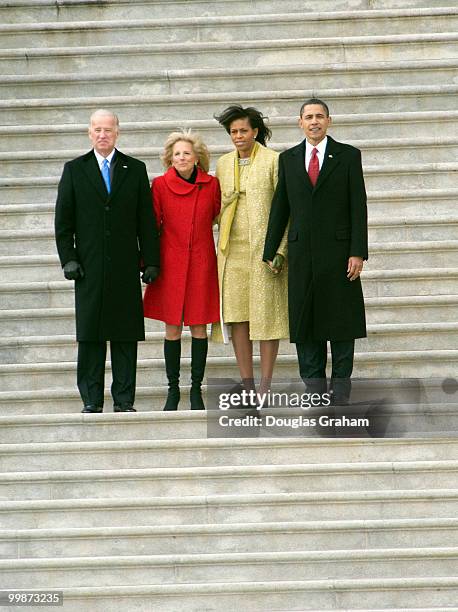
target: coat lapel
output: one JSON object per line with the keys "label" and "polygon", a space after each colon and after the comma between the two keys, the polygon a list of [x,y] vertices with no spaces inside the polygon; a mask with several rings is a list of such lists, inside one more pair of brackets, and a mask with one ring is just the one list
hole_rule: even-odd
{"label": "coat lapel", "polygon": [[92,150],[83,157],[83,167],[90,181],[94,187],[97,192],[104,201],[107,199],[107,193],[104,181],[102,176],[93,150]]}
{"label": "coat lapel", "polygon": [[341,149],[336,141],[329,136],[328,135],[328,139],[324,156],[323,164],[319,174],[317,182],[314,189],[316,192],[328,178],[334,170],[340,163],[339,156]]}
{"label": "coat lapel", "polygon": [[293,176],[299,177],[301,181],[307,188],[311,192],[313,191],[313,187],[306,169],[305,164],[305,140],[296,146],[291,149],[291,154],[293,162]]}
{"label": "coat lapel", "polygon": [[113,180],[112,182],[110,198],[113,198],[116,192],[120,187],[125,179],[129,171],[129,163],[127,157],[122,153],[116,149],[116,163],[114,167]]}

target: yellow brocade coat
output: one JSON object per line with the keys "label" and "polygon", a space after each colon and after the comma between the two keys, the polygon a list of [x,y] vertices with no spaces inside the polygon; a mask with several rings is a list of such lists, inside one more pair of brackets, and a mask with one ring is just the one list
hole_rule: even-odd
{"label": "yellow brocade coat", "polygon": [[[278,168],[278,153],[260,145],[252,162],[246,184],[246,198],[249,226],[249,259],[245,264],[250,267],[250,293],[249,298],[250,320],[250,340],[265,340],[285,338],[289,337],[286,252],[287,246],[287,228],[277,252],[286,258],[281,274],[274,275],[262,259],[272,199],[277,182]],[[234,166],[238,153],[234,151],[221,157],[217,162],[216,175],[220,183],[222,195],[222,201],[219,219],[219,232],[220,238],[233,217],[234,196],[235,192],[234,181]],[[223,254],[219,243],[217,252],[221,323],[212,326],[212,339],[218,342],[228,342],[228,331],[223,319],[223,298],[224,276],[227,257],[230,257],[230,234],[228,249]]]}

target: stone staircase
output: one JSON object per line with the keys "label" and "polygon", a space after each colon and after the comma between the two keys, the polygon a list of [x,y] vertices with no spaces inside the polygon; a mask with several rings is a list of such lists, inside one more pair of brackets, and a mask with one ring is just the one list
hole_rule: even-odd
{"label": "stone staircase", "polygon": [[[300,141],[296,115],[303,99],[315,93],[329,102],[333,119],[332,136],[362,148],[369,202],[370,258],[363,276],[370,336],[356,344],[355,377],[444,379],[456,377],[458,362],[458,246],[457,171],[458,11],[452,0],[323,0],[317,4],[296,0],[144,0],[140,2],[76,0],[7,0],[0,9],[0,588],[63,589],[65,611],[239,610],[458,611],[458,441],[452,438],[363,440],[353,439],[207,439],[205,415],[191,414],[185,407],[174,415],[160,412],[165,385],[161,325],[147,321],[147,341],[139,347],[137,414],[82,416],[75,383],[73,288],[62,276],[55,251],[52,227],[56,187],[64,162],[88,150],[87,121],[92,109],[113,108],[121,118],[120,149],[146,161],[151,177],[161,171],[158,155],[166,135],[178,126],[198,129],[210,146],[213,162],[230,148],[227,137],[211,116],[233,101],[258,106],[269,118],[277,151]],[[237,375],[232,352],[227,347],[211,346],[208,375]],[[297,376],[293,346],[282,345],[276,375]],[[456,392],[449,395],[448,411],[456,408]],[[185,359],[183,382],[189,377],[189,359]]]}

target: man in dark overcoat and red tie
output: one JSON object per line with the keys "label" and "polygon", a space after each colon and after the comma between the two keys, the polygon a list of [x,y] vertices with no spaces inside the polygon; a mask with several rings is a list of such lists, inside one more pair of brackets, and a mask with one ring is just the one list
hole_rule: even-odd
{"label": "man in dark overcoat and red tie", "polygon": [[326,372],[327,340],[331,344],[332,364],[330,392],[334,404],[347,404],[350,395],[355,339],[366,336],[365,310],[360,278],[364,260],[368,259],[367,215],[366,198],[360,151],[352,146],[336,141],[326,134],[331,122],[328,106],[321,99],[311,98],[301,107],[299,123],[306,137],[299,145],[283,152],[279,159],[279,178],[271,209],[263,258],[271,265],[288,222],[288,262],[290,341],[296,343],[300,374],[309,389],[323,393],[327,390]]}
{"label": "man in dark overcoat and red tie", "polygon": [[119,131],[119,121],[115,114],[106,110],[98,110],[90,118],[89,136],[94,148],[84,155],[65,164],[58,190],[55,219],[55,230],[58,253],[65,277],[75,282],[76,331],[78,344],[77,382],[85,413],[94,413],[103,411],[106,345],[109,340],[113,380],[111,388],[115,412],[134,412],[137,352],[137,341],[145,339],[140,276],[140,264],[144,267],[143,280],[147,283],[152,282],[159,273],[159,243],[145,164],[120,152],[115,146]]}

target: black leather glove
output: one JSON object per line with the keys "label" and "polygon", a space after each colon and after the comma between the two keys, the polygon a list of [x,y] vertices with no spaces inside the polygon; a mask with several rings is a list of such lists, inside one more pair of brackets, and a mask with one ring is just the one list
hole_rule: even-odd
{"label": "black leather glove", "polygon": [[156,266],[147,266],[144,271],[141,278],[142,280],[145,284],[149,284],[155,281],[159,274],[160,269]]}
{"label": "black leather glove", "polygon": [[63,266],[64,275],[67,280],[77,280],[84,277],[84,272],[82,266],[76,261],[69,261]]}

